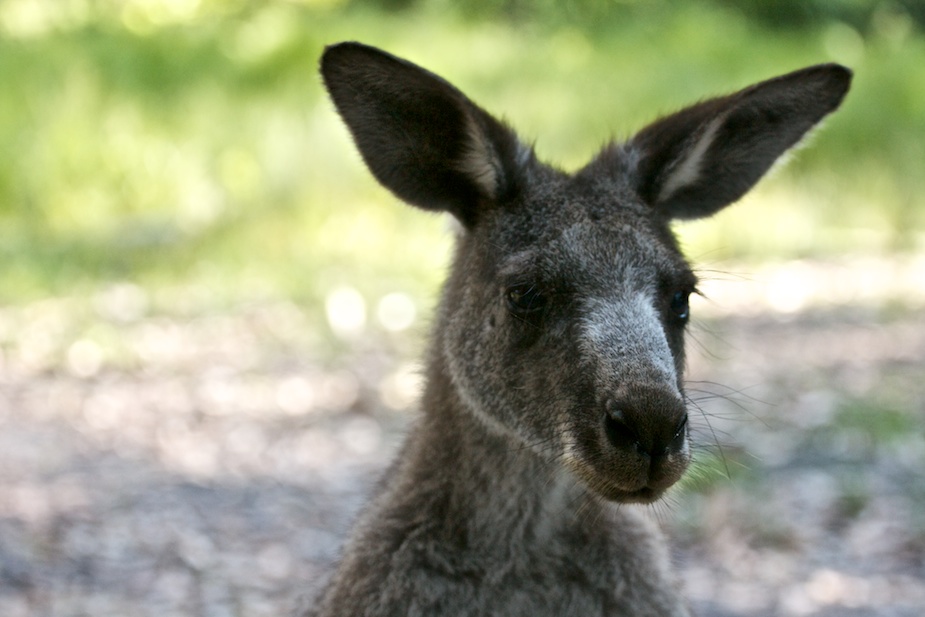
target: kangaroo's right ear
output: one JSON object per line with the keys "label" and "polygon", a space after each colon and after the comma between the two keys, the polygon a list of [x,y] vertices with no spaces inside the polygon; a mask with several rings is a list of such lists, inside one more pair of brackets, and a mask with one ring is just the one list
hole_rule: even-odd
{"label": "kangaroo's right ear", "polygon": [[477,222],[480,209],[511,195],[516,190],[519,174],[518,153],[522,149],[512,131],[478,107],[448,82],[418,66],[372,47],[352,42],[328,46],[321,59],[321,72],[326,86],[340,114],[346,123],[365,162],[378,181],[400,198],[424,209],[449,211],[468,228]]}
{"label": "kangaroo's right ear", "polygon": [[759,83],[732,95],[703,102],[657,121],[641,131],[631,142],[639,158],[636,175],[641,198],[671,218],[696,218],[710,215],[741,197],[761,178],[781,155],[800,141],[808,131],[839,106],[849,88],[852,75],[850,69],[834,64],[824,64],[807,68]]}

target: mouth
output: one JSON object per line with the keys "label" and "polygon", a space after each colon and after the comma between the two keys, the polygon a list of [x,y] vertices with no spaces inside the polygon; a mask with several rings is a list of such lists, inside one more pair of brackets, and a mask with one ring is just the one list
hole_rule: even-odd
{"label": "mouth", "polygon": [[573,468],[584,481],[585,485],[593,492],[608,501],[619,503],[651,504],[661,498],[669,487],[675,483],[671,481],[652,486],[647,484],[631,489],[620,486],[610,478],[606,478],[586,467]]}
{"label": "mouth", "polygon": [[567,465],[583,482],[589,490],[605,500],[617,503],[651,504],[663,497],[667,490],[683,477],[689,462],[687,451],[667,451],[654,456],[635,450],[613,448],[602,453],[598,447],[589,452],[578,451],[565,458]]}
{"label": "mouth", "polygon": [[681,479],[687,466],[687,460],[680,460],[669,468],[660,468],[654,474],[650,468],[626,469],[602,468],[599,464],[595,466],[586,461],[573,459],[570,466],[573,472],[582,480],[586,487],[603,499],[617,503],[651,504],[663,497],[667,490]]}
{"label": "mouth", "polygon": [[631,491],[613,488],[609,490],[599,491],[603,497],[609,501],[620,503],[628,503],[649,504],[658,500],[664,493],[666,489],[657,489],[648,487],[644,487],[639,489]]}

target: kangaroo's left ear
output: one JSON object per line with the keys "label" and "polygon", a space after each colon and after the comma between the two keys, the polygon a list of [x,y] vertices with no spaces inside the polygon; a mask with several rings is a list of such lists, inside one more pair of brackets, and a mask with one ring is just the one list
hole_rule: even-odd
{"label": "kangaroo's left ear", "polygon": [[838,107],[848,90],[852,74],[848,68],[834,64],[823,64],[807,68],[757,84],[731,95],[706,101],[654,122],[635,136],[628,145],[637,158],[635,185],[643,200],[672,218],[696,218],[708,216],[743,196],[768,170],[781,155],[800,141],[807,132]]}
{"label": "kangaroo's left ear", "polygon": [[473,227],[485,209],[513,194],[517,190],[522,163],[532,157],[532,151],[522,147],[513,132],[475,104],[448,82],[424,69],[373,47],[351,42],[328,46],[321,59],[321,72],[326,86],[339,112],[349,128],[366,163],[379,182],[406,202],[424,209],[449,211],[466,227]]}

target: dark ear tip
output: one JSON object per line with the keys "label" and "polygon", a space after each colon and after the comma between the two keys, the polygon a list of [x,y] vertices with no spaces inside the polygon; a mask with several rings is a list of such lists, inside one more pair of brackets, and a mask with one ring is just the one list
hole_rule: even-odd
{"label": "dark ear tip", "polygon": [[[809,66],[764,83],[775,82],[782,82],[803,88],[807,95],[812,94],[821,106],[820,110],[825,115],[836,109],[841,103],[849,90],[853,75],[851,69],[836,63],[827,63]],[[765,84],[758,84],[759,88]]]}
{"label": "dark ear tip", "polygon": [[821,66],[827,73],[831,81],[844,87],[845,91],[849,87],[853,77],[853,71],[849,68],[839,64],[832,63],[821,65]]}
{"label": "dark ear tip", "polygon": [[839,102],[849,90],[853,76],[853,71],[847,67],[834,63],[818,65],[809,69],[816,73],[818,77],[823,83],[825,88],[837,96]]}
{"label": "dark ear tip", "polygon": [[352,41],[345,41],[326,46],[320,58],[320,70],[323,75],[327,76],[343,67],[348,67],[353,63],[362,58],[366,58],[385,55],[381,51],[373,47]]}
{"label": "dark ear tip", "polygon": [[364,53],[375,52],[379,51],[375,48],[356,41],[343,41],[336,43],[330,44],[325,47],[322,57],[340,55],[348,53]]}
{"label": "dark ear tip", "polygon": [[320,59],[320,64],[322,69],[343,58],[345,54],[349,54],[355,48],[361,44],[347,41],[326,45]]}

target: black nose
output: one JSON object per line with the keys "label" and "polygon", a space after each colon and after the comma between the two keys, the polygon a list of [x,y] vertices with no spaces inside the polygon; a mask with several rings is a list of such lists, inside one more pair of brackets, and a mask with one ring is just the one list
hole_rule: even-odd
{"label": "black nose", "polygon": [[645,385],[629,385],[620,388],[616,394],[604,400],[604,427],[609,443],[621,451],[628,451],[654,458],[663,457],[679,451],[684,447],[687,431],[687,413],[685,405],[679,395],[662,387]]}

